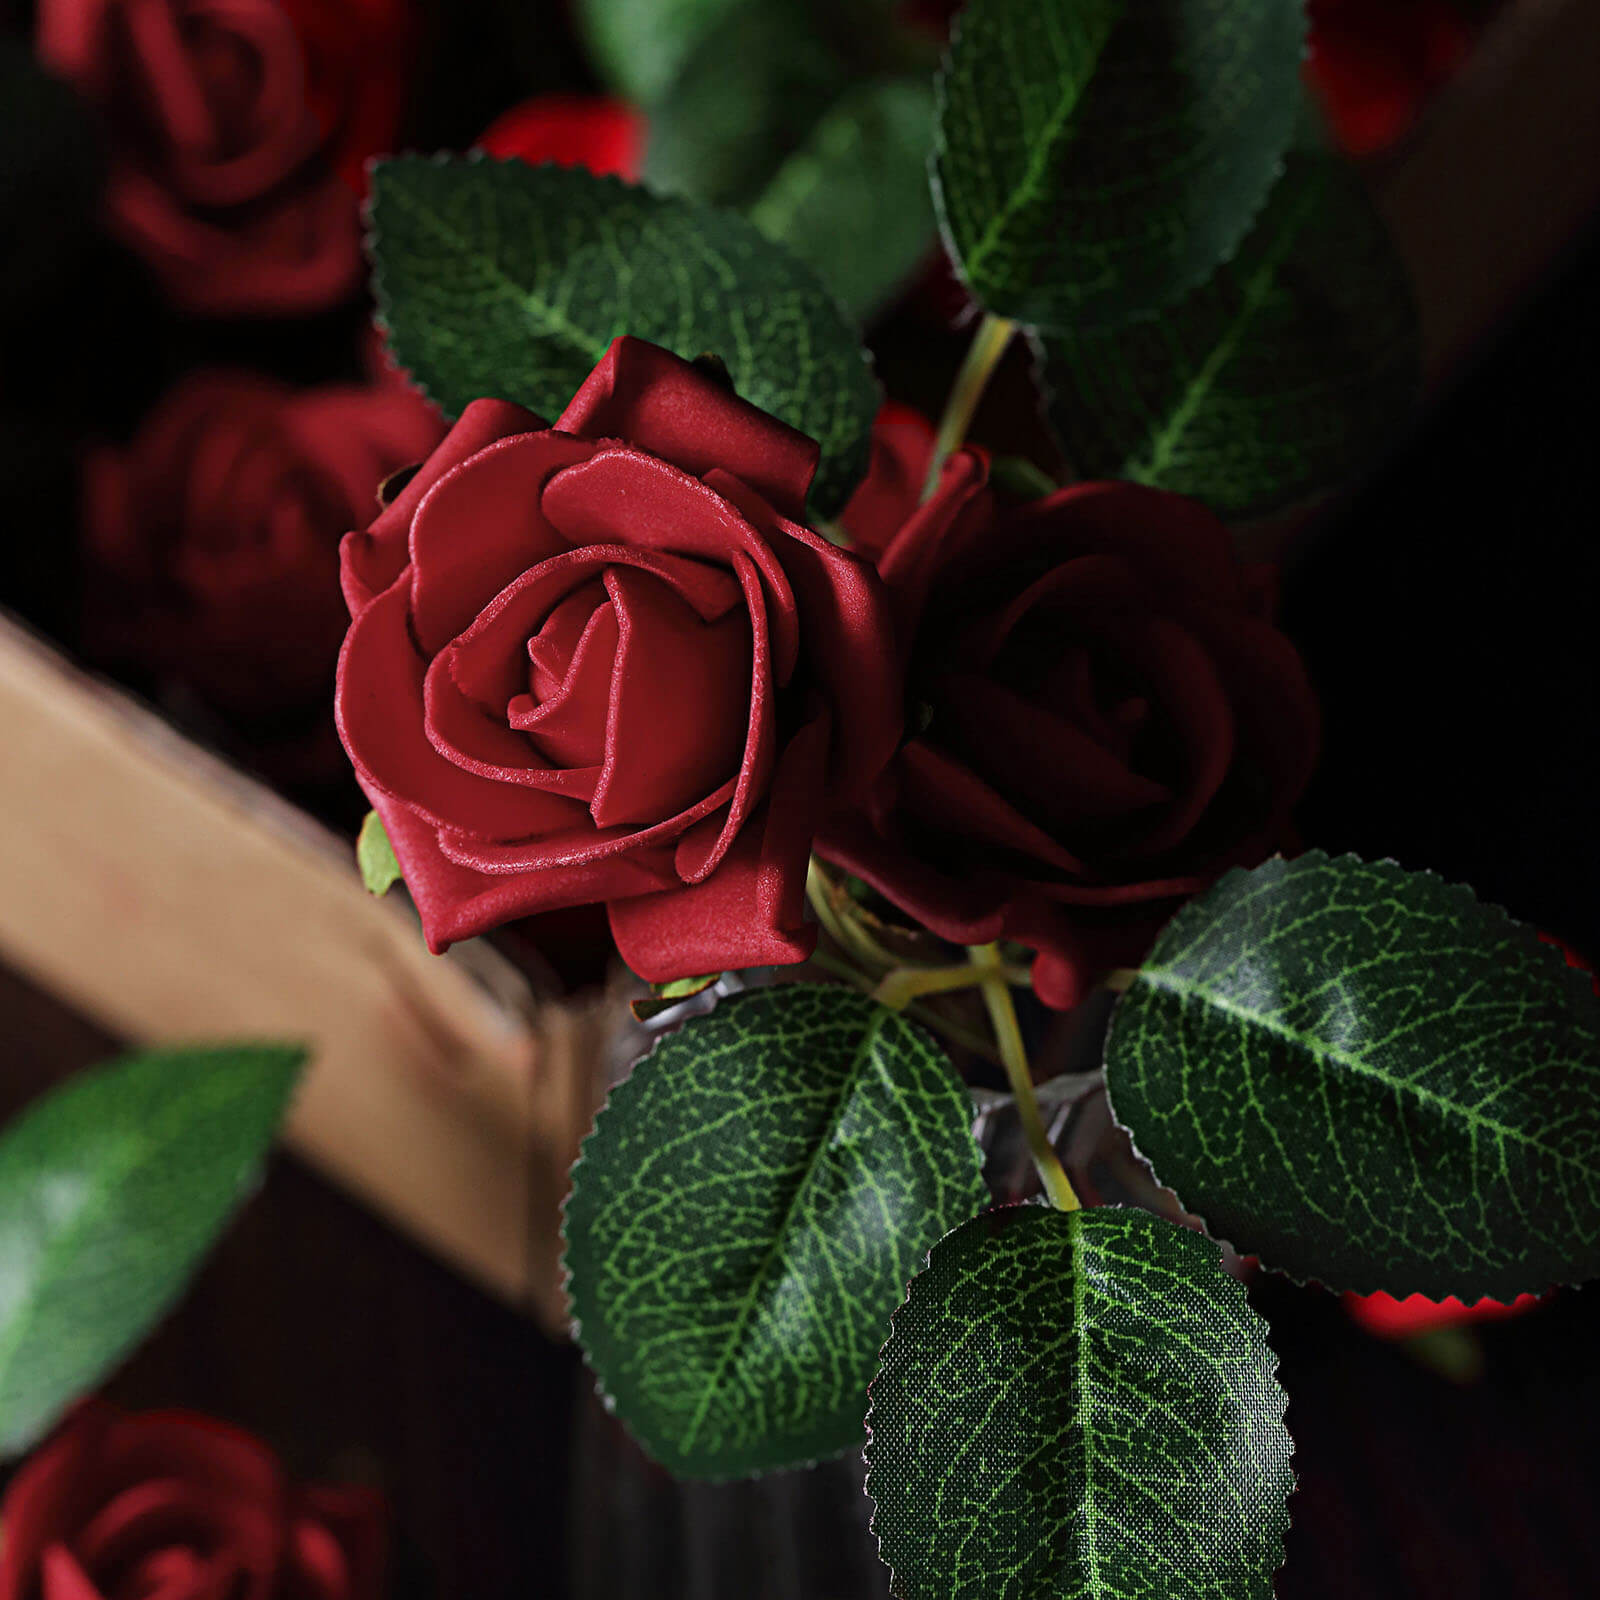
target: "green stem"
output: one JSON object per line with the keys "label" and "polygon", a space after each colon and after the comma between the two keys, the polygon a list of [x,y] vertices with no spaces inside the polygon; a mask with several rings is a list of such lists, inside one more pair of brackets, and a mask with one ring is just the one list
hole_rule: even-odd
{"label": "green stem", "polygon": [[[980,986],[984,980],[982,972],[968,963],[956,966],[924,968],[902,967],[891,972],[878,984],[873,996],[880,1003],[893,1010],[904,1010],[914,999],[925,995],[950,992]],[[1028,972],[1022,968],[1007,967],[1004,972],[1008,982],[1025,985],[1031,980]]]}
{"label": "green stem", "polygon": [[982,987],[999,1047],[1002,1065],[1007,1073],[1027,1142],[1049,1199],[1056,1208],[1069,1212],[1080,1208],[1080,1202],[1049,1139],[1034,1088],[1026,1052],[998,944],[968,947],[972,965],[982,973]]}
{"label": "green stem", "polygon": [[946,460],[965,440],[974,412],[989,381],[1018,327],[1016,323],[992,313],[985,313],[953,385],[938,427],[934,450],[921,496],[923,501],[929,500],[936,488]]}
{"label": "green stem", "polygon": [[[952,1042],[996,1064],[1002,1065],[990,1041],[928,1007],[912,1001],[904,1007],[905,1014]],[[812,964],[833,975],[869,997],[874,997],[876,985],[873,978],[820,946],[809,959]]]}

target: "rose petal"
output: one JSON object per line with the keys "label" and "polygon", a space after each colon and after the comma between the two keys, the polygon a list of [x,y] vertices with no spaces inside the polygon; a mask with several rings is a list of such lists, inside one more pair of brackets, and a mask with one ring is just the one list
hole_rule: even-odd
{"label": "rose petal", "polygon": [[498,116],[476,143],[486,152],[501,159],[514,158],[530,164],[550,163],[583,168],[596,175],[614,174],[635,183],[641,174],[647,129],[644,115],[623,101],[597,96],[552,93],[535,96]]}
{"label": "rose petal", "polygon": [[981,534],[990,521],[992,505],[987,489],[987,458],[972,450],[957,450],[946,462],[936,491],[901,528],[879,560],[878,569],[887,588],[902,656],[909,654],[930,590],[953,550],[961,550]]}
{"label": "rose petal", "polygon": [[[666,462],[629,450],[609,449],[554,479],[545,492],[545,512],[576,547],[610,542],[692,559],[702,570],[727,572],[736,551],[750,558],[767,589],[775,679],[786,683],[799,653],[799,633],[793,593],[787,575],[770,546],[735,506],[717,491]],[[721,614],[701,610],[708,621]]]}
{"label": "rose petal", "polygon": [[821,452],[816,442],[738,397],[723,383],[656,345],[626,336],[616,339],[555,424],[558,429],[588,439],[616,439],[654,455],[696,478],[716,466],[734,473],[784,513],[799,518]]}
{"label": "rose petal", "polygon": [[818,688],[831,707],[834,745],[830,758],[830,801],[840,805],[857,799],[893,755],[902,731],[901,682],[887,597],[877,574],[864,560],[838,548],[811,530],[781,518],[739,481],[718,470],[707,474],[705,482],[727,498],[766,539],[777,555],[792,586],[804,626],[808,680]]}
{"label": "rose petal", "polygon": [[[725,808],[734,794],[734,780],[730,780],[680,813],[644,828],[618,827],[597,829],[586,812],[583,826],[523,841],[503,842],[448,828],[438,830],[438,847],[448,859],[486,875],[506,875],[561,869],[621,858],[633,854],[648,854],[678,838],[695,823]],[[680,881],[675,871],[670,882]]]}
{"label": "rose petal", "polygon": [[614,605],[608,601],[592,613],[563,682],[550,698],[535,703],[530,695],[515,696],[508,704],[508,724],[528,735],[536,752],[554,765],[579,769],[600,766],[607,758],[607,723],[620,639],[620,622]]}
{"label": "rose petal", "polygon": [[1052,834],[1065,836],[1084,824],[1128,821],[1173,798],[1169,788],[1134,771],[1086,733],[1045,708],[1029,702],[994,680],[958,671],[941,680],[939,698],[939,736],[963,750],[976,770]]}
{"label": "rose petal", "polygon": [[661,982],[705,972],[764,965],[788,965],[808,959],[815,946],[816,928],[804,922],[806,869],[820,807],[830,733],[825,710],[797,734],[779,757],[765,807],[751,818],[716,871],[703,883],[608,905],[608,914],[618,950],[632,971],[648,982]]}
{"label": "rose petal", "polygon": [[425,940],[433,954],[443,953],[453,942],[477,936],[516,919],[560,907],[598,903],[659,890],[676,884],[669,849],[643,850],[570,866],[491,876],[451,861],[440,848],[437,828],[379,790],[366,789],[403,867],[406,885],[421,918]]}
{"label": "rose petal", "polygon": [[477,400],[468,405],[446,436],[399,495],[376,518],[367,529],[347,534],[341,545],[341,578],[347,603],[353,617],[378,594],[390,588],[409,561],[409,526],[423,498],[445,474],[497,440],[545,429],[546,423],[525,408],[497,400]]}
{"label": "rose petal", "polygon": [[[41,1600],[105,1600],[100,1592],[84,1573],[81,1566],[68,1548],[58,1543],[45,1547],[39,1566]],[[15,1588],[8,1588],[6,1592],[20,1597],[29,1591],[20,1578]],[[11,1530],[8,1526],[7,1537],[11,1538]]]}
{"label": "rose petal", "polygon": [[425,731],[424,664],[412,643],[408,625],[409,580],[405,575],[389,590],[372,601],[353,622],[340,657],[335,700],[336,719],[342,739],[364,787],[394,796],[437,825],[472,829],[494,838],[516,838],[563,831],[588,821],[586,808],[575,802],[526,787],[491,781],[453,763],[433,747]]}
{"label": "rose petal", "polygon": [[482,607],[521,574],[569,549],[568,541],[549,523],[542,511],[543,489],[552,476],[592,454],[593,446],[553,432],[515,436],[492,443],[441,477],[421,500],[411,524],[412,622],[418,646],[431,657],[470,625]]}
{"label": "rose petal", "polygon": [[882,407],[873,425],[869,472],[840,515],[839,522],[856,550],[872,558],[880,557],[921,504],[921,492],[934,449],[935,429],[919,412],[891,400]]}
{"label": "rose petal", "polygon": [[704,623],[671,589],[647,573],[621,566],[608,569],[605,580],[620,629],[604,737],[604,770],[591,807],[596,825],[647,824],[680,811],[737,773],[751,720],[752,624],[749,615],[731,612],[713,624]]}

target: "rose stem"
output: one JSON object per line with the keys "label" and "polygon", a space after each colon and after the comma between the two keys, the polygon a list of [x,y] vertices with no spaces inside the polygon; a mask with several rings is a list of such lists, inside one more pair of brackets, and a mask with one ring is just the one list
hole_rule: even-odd
{"label": "rose stem", "polygon": [[933,453],[921,497],[925,502],[935,492],[945,461],[964,440],[980,398],[1018,327],[1016,323],[992,313],[985,313],[956,377],[939,424]]}
{"label": "rose stem", "polygon": [[1046,1131],[1032,1081],[1026,1051],[997,943],[968,948],[973,965],[982,972],[982,986],[1004,1066],[1016,1101],[1020,1119],[1038,1172],[1052,1205],[1066,1212],[1079,1209],[1080,1203]]}
{"label": "rose stem", "polygon": [[[906,1014],[959,1046],[996,1064],[1001,1064],[990,1041],[961,1025],[946,1018],[929,1008],[914,1002],[904,1008]],[[830,952],[820,948],[808,959],[812,964],[841,979],[860,992],[872,997],[875,986],[873,979]]]}
{"label": "rose stem", "polygon": [[[949,992],[982,985],[984,974],[972,965],[964,965],[932,968],[901,967],[885,976],[874,991],[873,998],[890,1009],[902,1010],[913,1000],[924,995]],[[1007,966],[1003,971],[1008,983],[1026,985],[1031,981],[1028,972],[1023,968]]]}

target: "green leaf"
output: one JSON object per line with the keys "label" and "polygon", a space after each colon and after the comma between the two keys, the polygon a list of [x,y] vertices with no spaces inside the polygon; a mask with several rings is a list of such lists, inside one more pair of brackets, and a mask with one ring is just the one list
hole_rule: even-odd
{"label": "green leaf", "polygon": [[870,1393],[867,1490],[877,1506],[873,1524],[900,1600],[1269,1600],[1288,1522],[1291,1442],[1282,1422],[1286,1405],[1263,1321],[1250,1309],[1241,1286],[1221,1271],[1217,1245],[1141,1210],[1060,1211],[1021,1205],[981,1215],[938,1243],[894,1319]]}
{"label": "green leaf", "polygon": [[648,1021],[700,994],[717,982],[722,975],[721,972],[651,984],[651,993],[648,998],[632,1001],[630,1007],[635,1020],[642,1022]]}
{"label": "green leaf", "polygon": [[1277,509],[1341,478],[1360,465],[1407,416],[1421,381],[1417,311],[1405,272],[1360,179],[1332,157],[1293,155],[1258,224],[1233,260],[1161,317],[1106,332],[1062,333],[1045,341],[1054,380],[1053,418],[1080,475],[1133,481],[1192,495],[1226,515],[1249,516]]}
{"label": "green leaf", "polygon": [[899,79],[860,85],[844,95],[818,122],[803,145],[779,169],[748,213],[757,227],[770,238],[784,244],[831,286],[852,314],[863,321],[880,307],[931,251],[936,228],[926,178],[932,136],[933,98],[926,80]]}
{"label": "green leaf", "polygon": [[230,1046],[173,1048],[129,1058],[79,1075],[29,1108],[0,1135],[0,1454],[20,1451],[37,1439],[69,1403],[100,1381],[170,1308],[232,1214],[256,1182],[265,1155],[290,1098],[306,1052],[290,1045],[244,1044]]}
{"label": "green leaf", "polygon": [[575,169],[490,160],[480,154],[463,158],[404,157],[377,165],[373,180],[375,288],[396,358],[448,413],[458,413],[471,399],[491,395],[520,402],[554,419],[617,335],[630,334],[664,345],[689,360],[710,351],[723,358],[739,394],[819,441],[823,456],[811,498],[817,516],[836,514],[865,473],[879,392],[855,330],[815,275],[738,215],[652,194]]}
{"label": "green leaf", "polygon": [[579,1339],[610,1403],[654,1458],[683,1477],[727,1477],[795,1465],[860,1444],[867,1385],[889,1315],[929,1245],[984,1202],[970,1101],[932,1038],[901,1017],[839,987],[787,984],[735,997],[664,1040],[612,1096],[577,1164],[566,1216],[568,1286]]}
{"label": "green leaf", "polygon": [[1221,1237],[1279,1269],[1339,1289],[1503,1299],[1562,1280],[1600,1275],[1600,1007],[1590,983],[1525,926],[1433,875],[1314,853],[1229,874],[1170,923],[1115,1012],[1107,1047],[1107,1088],[1117,1117],[1158,1174]]}
{"label": "green leaf", "polygon": [[1303,0],[972,0],[956,21],[952,49],[940,81],[935,196],[954,253],[973,294],[990,311],[1043,329],[1109,326],[1156,311],[1205,279],[1240,244],[1268,194],[1296,124],[1306,26]]}
{"label": "green leaf", "polygon": [[368,812],[362,823],[356,846],[357,861],[365,888],[373,895],[382,896],[397,882],[403,881],[403,875],[380,816],[375,810]]}
{"label": "green leaf", "polygon": [[748,0],[578,0],[577,13],[579,27],[598,70],[616,92],[648,109],[666,92],[700,44],[714,36],[720,25]]}
{"label": "green leaf", "polygon": [[711,203],[745,206],[760,193],[765,182],[807,134],[848,82],[847,67],[818,33],[805,7],[788,0],[762,0],[736,8],[688,57],[675,81],[651,108],[643,178],[652,189]]}

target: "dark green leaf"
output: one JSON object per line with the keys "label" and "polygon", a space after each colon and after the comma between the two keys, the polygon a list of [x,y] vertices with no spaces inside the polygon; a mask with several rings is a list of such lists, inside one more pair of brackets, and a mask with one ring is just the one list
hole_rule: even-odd
{"label": "dark green leaf", "polygon": [[1107,1084],[1117,1117],[1166,1183],[1222,1237],[1283,1271],[1336,1288],[1504,1299],[1560,1280],[1600,1275],[1600,1009],[1589,980],[1504,913],[1430,874],[1315,853],[1229,874],[1170,923],[1115,1013],[1107,1048]]}
{"label": "dark green leaf", "polygon": [[981,1215],[938,1243],[896,1314],[871,1391],[868,1491],[876,1504],[874,1528],[900,1600],[1269,1600],[1288,1522],[1291,1442],[1282,1422],[1286,1403],[1262,1320],[1250,1309],[1241,1286],[1221,1271],[1217,1245],[1140,1210],[1100,1209],[1067,1213],[1023,1205]]}
{"label": "dark green leaf", "polygon": [[72,1400],[96,1384],[172,1305],[202,1258],[253,1184],[294,1087],[305,1051],[288,1045],[175,1048],[131,1058],[81,1074],[27,1110],[0,1137],[0,1452],[16,1452],[32,1443]]}
{"label": "dark green leaf", "polygon": [[364,819],[358,836],[356,849],[358,865],[365,888],[373,895],[381,896],[404,877],[380,817],[376,811],[369,811]]}
{"label": "dark green leaf", "polygon": [[843,988],[787,984],[733,998],[663,1041],[612,1096],[577,1164],[566,1219],[569,1289],[578,1336],[610,1402],[653,1457],[679,1475],[725,1477],[793,1465],[860,1444],[867,1385],[888,1318],[923,1254],[945,1230],[970,1216],[985,1199],[968,1098],[933,1040],[902,1018]]}
{"label": "dark green leaf", "polygon": [[973,0],[957,19],[952,51],[941,79],[935,198],[964,277],[985,309],[1042,329],[1108,326],[1156,311],[1202,281],[1239,245],[1268,195],[1295,126],[1306,23],[1301,0]]}
{"label": "dark green leaf", "polygon": [[1421,371],[1417,314],[1407,277],[1361,182],[1330,156],[1296,155],[1238,256],[1162,316],[1106,333],[1058,334],[1046,340],[1053,389],[1052,416],[1080,475],[1131,480],[1195,496],[1225,515],[1254,515],[1278,508],[1349,474],[1395,429],[1415,399]]}
{"label": "dark green leaf", "polygon": [[676,80],[651,108],[644,178],[653,189],[711,203],[744,206],[757,197],[784,159],[795,150],[848,82],[847,67],[819,35],[805,7],[790,0],[760,0],[740,6],[689,56]]}
{"label": "dark green leaf", "polygon": [[740,395],[820,441],[823,453],[811,504],[820,517],[838,512],[864,473],[879,392],[856,332],[814,274],[740,217],[570,169],[475,157],[432,159],[405,157],[378,165],[373,182],[375,288],[398,362],[452,415],[482,395],[516,400],[553,419],[617,336],[627,333],[665,345],[688,360],[710,351],[722,356]]}
{"label": "dark green leaf", "polygon": [[580,28],[597,67],[613,89],[626,98],[648,109],[666,92],[696,49],[749,0],[578,0],[577,13]]}
{"label": "dark green leaf", "polygon": [[900,79],[862,85],[845,94],[816,125],[805,142],[778,171],[748,214],[763,233],[787,246],[829,284],[852,313],[863,320],[881,306],[931,250],[936,230],[927,184],[927,163],[932,140],[933,94],[926,80]]}

